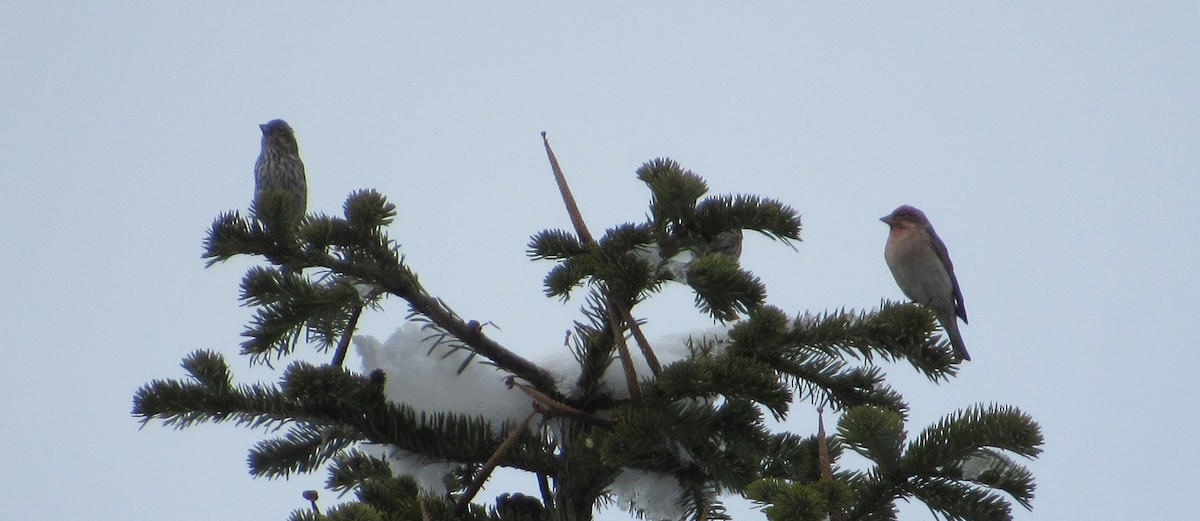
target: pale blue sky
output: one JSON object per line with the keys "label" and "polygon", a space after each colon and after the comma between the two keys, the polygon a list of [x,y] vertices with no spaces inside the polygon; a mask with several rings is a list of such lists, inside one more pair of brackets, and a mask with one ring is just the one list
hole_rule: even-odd
{"label": "pale blue sky", "polygon": [[[175,432],[154,424],[141,430],[128,413],[135,388],[154,378],[179,377],[179,359],[199,347],[227,353],[242,379],[274,378],[234,357],[249,310],[237,306],[244,260],[203,270],[201,239],[216,214],[248,205],[262,122],[283,117],[295,128],[309,173],[310,210],[336,213],[350,190],[375,187],[399,206],[392,232],[426,286],[468,317],[500,324],[497,339],[529,356],[558,346],[578,307],[542,297],[540,282],[549,264],[530,263],[523,255],[528,236],[545,227],[569,227],[550,176],[538,132],[548,131],[592,229],[643,219],[647,192],[632,173],[645,160],[667,155],[706,178],[715,193],[748,192],[781,199],[801,211],[805,230],[797,252],[751,234],[742,263],[768,283],[770,303],[789,311],[866,308],[901,297],[881,257],[887,227],[876,219],[904,202],[924,209],[951,250],[971,321],[962,331],[975,360],[951,383],[935,387],[902,364],[885,368],[913,406],[911,432],[970,403],[997,401],[1022,407],[1041,423],[1047,441],[1043,458],[1029,464],[1039,482],[1033,513],[1018,509],[1015,519],[1190,519],[1199,463],[1194,300],[1200,288],[1196,201],[1200,190],[1200,3],[953,3],[613,3],[573,7],[550,2],[410,4],[346,8],[329,5],[9,2],[0,28],[0,222],[4,222],[0,302],[7,363],[0,365],[0,444],[9,450],[0,482],[3,510],[14,519],[283,519],[325,475],[286,482],[249,479],[244,454],[260,434],[221,424]],[[639,311],[656,335],[707,324],[686,292],[672,291]],[[386,339],[407,313],[401,301],[391,301],[389,312],[364,317],[362,332]],[[798,405],[789,426],[807,434],[816,421],[810,407]],[[905,508],[904,519],[930,519],[921,508]],[[763,518],[741,509],[738,520]]]}

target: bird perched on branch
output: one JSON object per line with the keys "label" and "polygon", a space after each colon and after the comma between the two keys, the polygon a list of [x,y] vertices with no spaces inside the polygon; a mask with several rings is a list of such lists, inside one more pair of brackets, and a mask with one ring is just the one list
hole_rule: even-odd
{"label": "bird perched on branch", "polygon": [[719,234],[709,242],[710,251],[724,255],[735,261],[738,261],[742,252],[743,238],[743,231],[741,228],[723,232]]}
{"label": "bird perched on branch", "polygon": [[910,299],[933,310],[950,340],[956,355],[963,360],[971,360],[957,325],[957,316],[967,323],[967,316],[963,302],[963,297],[946,248],[923,212],[911,206],[904,205],[897,208],[890,214],[880,219],[890,227],[884,253],[886,262],[902,292]]}
{"label": "bird perched on branch", "polygon": [[306,213],[307,191],[305,169],[299,154],[298,145],[293,129],[283,120],[276,119],[260,126],[263,135],[261,151],[255,166],[255,203],[261,213],[264,195],[274,191],[285,191],[292,195],[292,204],[286,214],[290,222],[295,222]]}

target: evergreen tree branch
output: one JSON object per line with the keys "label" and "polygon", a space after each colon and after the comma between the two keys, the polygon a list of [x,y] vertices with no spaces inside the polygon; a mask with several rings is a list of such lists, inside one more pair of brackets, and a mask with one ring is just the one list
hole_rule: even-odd
{"label": "evergreen tree branch", "polygon": [[243,335],[249,339],[242,343],[242,354],[252,355],[252,361],[269,362],[272,354],[279,358],[291,353],[304,331],[315,333],[321,346],[331,345],[334,337],[346,328],[347,310],[361,305],[361,300],[356,290],[347,281],[336,277],[325,283],[315,283],[293,272],[254,266],[243,279],[241,299],[247,304],[260,307]]}
{"label": "evergreen tree branch", "polygon": [[988,406],[976,405],[947,417],[927,428],[910,443],[906,451],[906,464],[914,472],[928,473],[940,467],[964,460],[977,453],[979,449],[989,447],[1008,451],[1027,457],[1037,457],[1044,441],[1039,428],[1032,418],[1014,407],[994,405]]}
{"label": "evergreen tree branch", "polygon": [[1034,489],[1033,479],[1028,470],[1000,454],[995,449],[1007,451],[1032,458],[1040,453],[1043,440],[1039,427],[1030,417],[1014,407],[993,405],[989,406],[977,405],[947,417],[927,428],[910,443],[901,462],[908,474],[919,476],[934,476],[970,481],[1005,491],[1025,507],[1029,509]]}
{"label": "evergreen tree branch", "polygon": [[615,343],[604,306],[605,298],[597,288],[592,288],[586,299],[586,303],[581,309],[586,322],[576,322],[571,348],[580,365],[580,375],[575,384],[577,391],[576,403],[579,408],[589,411],[593,411],[604,408],[612,401],[603,379],[614,359]]}
{"label": "evergreen tree branch", "polygon": [[696,293],[696,305],[703,311],[724,322],[736,320],[740,314],[748,313],[761,306],[766,297],[766,289],[761,280],[740,268],[736,261],[724,255],[709,253],[698,258],[689,267],[687,273],[687,283]]}
{"label": "evergreen tree branch", "polygon": [[[145,423],[155,419],[177,427],[186,427],[199,422],[233,422],[254,428],[299,423],[317,428],[343,426],[358,434],[349,437],[392,446],[435,459],[450,461],[485,461],[498,444],[487,421],[462,415],[418,413],[408,406],[387,402],[382,392],[383,377],[369,378],[351,374],[340,369],[297,362],[288,367],[279,389],[259,385],[234,388],[214,378],[220,371],[211,369],[204,373],[192,370],[194,382],[154,381],[138,390],[135,396],[133,414]],[[503,461],[504,465],[531,471],[552,472],[553,466],[546,440],[528,433],[520,439],[520,450],[514,451]],[[273,445],[266,449],[276,456],[286,452],[297,456],[295,463],[277,462],[263,468],[269,473],[278,469],[304,467],[311,453],[301,449],[304,440],[298,440],[289,447]],[[185,367],[211,362],[211,356],[199,352],[185,362]],[[312,450],[319,452],[329,448],[323,444]]]}
{"label": "evergreen tree branch", "polygon": [[577,236],[568,231],[560,230],[545,230],[532,236],[526,253],[534,260],[564,260],[587,253],[587,249]]}
{"label": "evergreen tree branch", "polygon": [[669,400],[692,399],[711,399],[721,396],[731,399],[745,399],[761,405],[771,412],[778,421],[786,417],[792,394],[790,390],[767,365],[754,360],[722,354],[695,353],[692,357],[668,365],[653,382],[663,398]]}
{"label": "evergreen tree branch", "polygon": [[900,471],[900,458],[905,435],[902,417],[894,411],[874,406],[858,406],[850,409],[843,414],[838,424],[838,434],[847,447],[874,462],[882,475],[893,475]]}
{"label": "evergreen tree branch", "polygon": [[996,494],[944,478],[915,478],[909,490],[914,497],[920,500],[933,512],[941,514],[946,520],[965,521],[1008,521],[1012,519],[1011,507],[1008,502]]}
{"label": "evergreen tree branch", "polygon": [[364,453],[357,449],[351,449],[334,456],[329,469],[329,477],[326,483],[327,487],[336,492],[343,493],[361,487],[369,481],[387,479],[394,477],[388,462],[380,458]]}
{"label": "evergreen tree branch", "polygon": [[695,212],[696,227],[702,235],[712,237],[730,229],[730,224],[736,229],[747,229],[757,231],[774,240],[780,240],[795,249],[790,241],[799,241],[801,228],[800,217],[794,209],[776,200],[750,195],[709,197],[698,203]]}
{"label": "evergreen tree branch", "polygon": [[673,475],[685,483],[710,482],[727,490],[739,490],[757,477],[762,451],[768,437],[761,424],[761,414],[751,401],[728,399],[719,404],[696,400],[680,400],[664,403],[662,399],[643,394],[643,398],[613,409],[620,419],[612,433],[606,436],[600,446],[605,462],[615,468],[634,468]]}
{"label": "evergreen tree branch", "polygon": [[[767,478],[781,478],[791,481],[809,483],[818,481],[823,477],[820,444],[817,436],[802,437],[789,432],[771,434],[764,449],[761,475]],[[826,438],[825,442],[831,463],[837,461],[843,453],[843,445],[836,436]]]}
{"label": "evergreen tree branch", "polygon": [[850,513],[850,519],[894,518],[894,499],[911,496],[922,501],[934,512],[948,519],[969,521],[1011,518],[1011,507],[1005,499],[985,487],[1006,492],[1028,509],[1033,492],[1032,477],[1028,471],[992,449],[994,447],[1033,457],[1040,451],[1041,437],[1036,424],[1013,407],[975,406],[947,417],[927,428],[901,452],[900,448],[904,435],[901,417],[894,412],[872,407],[859,407],[846,412],[839,423],[839,434],[848,446],[872,460],[876,465],[869,473],[851,478],[859,500]]}
{"label": "evergreen tree branch", "polygon": [[271,477],[287,477],[294,473],[309,473],[315,471],[336,455],[363,439],[359,433],[340,425],[313,425],[298,423],[289,430],[285,437],[260,441],[251,449],[248,461],[252,475]]}
{"label": "evergreen tree branch", "polygon": [[[632,397],[639,394],[636,372],[622,331],[619,325],[621,321],[616,317],[630,317],[629,321],[633,323],[631,312],[625,304],[614,296],[612,284],[614,279],[610,277],[599,277],[606,282],[601,290],[607,303],[609,321],[620,357],[628,388]],[[557,185],[580,242],[586,247],[598,244],[590,233],[571,192],[565,176],[553,152],[545,132],[541,132],[545,147]],[[659,365],[648,343],[638,342],[652,368]],[[605,237],[620,236],[610,231]],[[627,291],[631,294],[639,292],[641,288],[636,291]]]}
{"label": "evergreen tree branch", "polygon": [[854,367],[835,358],[807,352],[804,357],[797,360],[787,359],[778,359],[772,363],[778,371],[789,377],[799,396],[808,396],[818,405],[830,405],[842,410],[862,405],[877,405],[904,414],[908,408],[901,396],[885,384],[881,371],[875,367]]}
{"label": "evergreen tree branch", "polygon": [[[462,341],[471,351],[483,356],[500,368],[528,381],[538,387],[552,392],[556,390],[554,379],[546,370],[504,347],[483,333],[481,328],[471,326],[468,322],[461,319],[439,299],[432,297],[415,285],[398,278],[387,277],[382,280],[380,286],[387,291],[404,299],[408,302],[412,311],[425,317],[442,329]],[[371,280],[374,274],[352,263],[327,259],[317,264],[339,273]]]}
{"label": "evergreen tree branch", "polygon": [[850,484],[854,491],[855,501],[847,510],[845,519],[852,521],[874,521],[879,520],[893,521],[897,519],[897,512],[895,501],[903,496],[902,489],[902,480],[894,476],[880,476],[877,472],[871,471],[864,474],[853,474],[850,479]]}
{"label": "evergreen tree branch", "polygon": [[906,360],[916,369],[933,381],[945,380],[957,373],[957,367],[949,349],[938,345],[931,335],[937,319],[927,308],[915,305],[884,302],[879,311],[868,313],[843,310],[816,315],[805,314],[794,320],[787,342],[801,348],[814,349],[833,356],[844,355],[871,360],[875,355],[890,361]]}
{"label": "evergreen tree branch", "polygon": [[[554,379],[542,368],[502,346],[462,320],[445,304],[424,291],[413,272],[403,263],[390,239],[380,230],[395,215],[395,207],[374,191],[360,191],[351,195],[344,204],[345,219],[317,216],[301,224],[296,237],[273,237],[256,222],[250,224],[234,212],[224,215],[215,222],[206,241],[206,256],[211,264],[241,254],[261,255],[290,274],[307,267],[324,268],[353,280],[367,281],[407,301],[414,312],[429,318],[432,323],[463,341],[468,348],[493,362],[496,366],[549,391],[555,391]],[[287,346],[287,353],[298,337],[298,330],[313,313],[306,313],[304,309],[271,311],[269,304],[257,328],[250,330],[256,334],[248,345],[252,352],[263,352],[271,346]],[[296,298],[297,305],[311,305],[312,299]],[[340,252],[336,255],[328,252],[331,247]]]}
{"label": "evergreen tree branch", "polygon": [[238,255],[258,255],[274,262],[282,259],[292,252],[289,248],[276,242],[259,221],[244,218],[236,211],[221,213],[214,222],[204,243],[206,267],[210,267],[218,262],[222,262]]}
{"label": "evergreen tree branch", "polygon": [[764,307],[753,312],[749,318],[730,329],[730,352],[762,361],[793,381],[801,395],[810,394],[818,404],[829,404],[842,408],[864,405],[879,405],[902,413],[908,408],[899,395],[885,385],[882,374],[877,367],[854,367],[844,362],[836,345],[844,340],[829,337],[805,341],[798,341],[793,325],[780,310],[770,307]]}
{"label": "evergreen tree branch", "polygon": [[998,451],[990,449],[981,449],[977,453],[953,466],[944,468],[941,473],[946,476],[982,485],[989,488],[1006,492],[1026,509],[1032,509],[1031,501],[1034,495],[1035,486],[1032,474],[1028,469]]}
{"label": "evergreen tree branch", "polygon": [[667,158],[656,158],[642,165],[636,172],[637,177],[651,189],[650,213],[660,235],[667,236],[672,226],[681,225],[686,228],[686,224],[693,221],[696,211],[697,200],[709,190],[706,182],[699,176],[681,166],[676,162]]}

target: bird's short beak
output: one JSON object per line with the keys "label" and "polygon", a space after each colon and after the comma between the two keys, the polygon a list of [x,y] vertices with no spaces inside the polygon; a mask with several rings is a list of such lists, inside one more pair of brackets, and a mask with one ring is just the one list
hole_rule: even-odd
{"label": "bird's short beak", "polygon": [[887,216],[881,217],[879,220],[885,223],[890,225],[891,223],[891,214]]}
{"label": "bird's short beak", "polygon": [[267,131],[267,124],[260,124],[259,126],[261,131],[265,134]]}

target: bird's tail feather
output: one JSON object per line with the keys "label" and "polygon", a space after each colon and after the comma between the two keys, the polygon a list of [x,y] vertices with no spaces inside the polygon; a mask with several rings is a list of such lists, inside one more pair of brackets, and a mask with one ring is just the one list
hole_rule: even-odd
{"label": "bird's tail feather", "polygon": [[971,361],[970,356],[966,348],[957,324],[957,319],[953,314],[943,315],[939,314],[939,321],[950,340],[952,346],[955,352],[956,356],[966,361]]}

